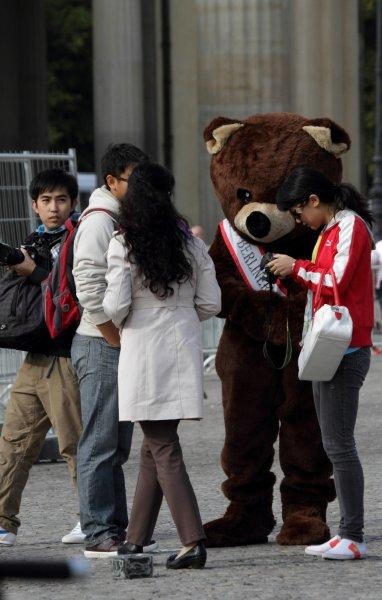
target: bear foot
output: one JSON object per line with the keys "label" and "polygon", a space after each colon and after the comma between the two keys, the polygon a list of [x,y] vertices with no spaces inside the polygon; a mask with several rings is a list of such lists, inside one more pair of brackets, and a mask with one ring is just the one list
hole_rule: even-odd
{"label": "bear foot", "polygon": [[330,539],[330,530],[324,521],[318,517],[295,514],[290,516],[284,523],[279,533],[276,538],[276,542],[280,545],[307,545],[324,543]]}
{"label": "bear foot", "polygon": [[273,515],[269,515],[259,514],[260,510],[255,511],[256,519],[252,516],[252,508],[231,504],[223,517],[209,522],[204,525],[204,530],[207,537],[205,541],[206,547],[230,547],[263,544],[267,543],[268,539],[268,535],[272,530],[275,524]]}
{"label": "bear foot", "polygon": [[230,547],[250,545],[261,544],[266,544],[269,538],[265,535],[256,535],[256,533],[251,531],[247,524],[232,524],[229,519],[223,517],[205,524],[204,529],[207,538],[204,542],[206,547]]}

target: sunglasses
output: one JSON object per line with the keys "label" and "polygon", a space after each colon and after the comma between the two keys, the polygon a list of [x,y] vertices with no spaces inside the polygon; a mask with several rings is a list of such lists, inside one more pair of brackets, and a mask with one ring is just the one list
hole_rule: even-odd
{"label": "sunglasses", "polygon": [[[292,208],[288,210],[291,215],[295,220],[299,220],[301,216],[302,210],[307,203],[309,201],[307,200],[304,201],[297,204],[296,208]],[[296,212],[299,211],[301,212]]]}

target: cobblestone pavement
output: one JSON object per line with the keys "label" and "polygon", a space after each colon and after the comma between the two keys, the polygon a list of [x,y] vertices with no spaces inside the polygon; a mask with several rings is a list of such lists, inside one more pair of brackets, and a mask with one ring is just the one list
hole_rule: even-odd
{"label": "cobblestone pavement", "polygon": [[[317,558],[304,556],[303,547],[279,547],[274,540],[281,523],[279,495],[275,490],[275,508],[278,524],[267,545],[242,548],[209,550],[206,568],[202,571],[170,572],[164,567],[167,551],[177,549],[179,544],[167,507],[163,505],[155,535],[162,552],[154,555],[154,578],[144,580],[113,580],[109,559],[91,561],[91,575],[84,581],[60,583],[21,582],[8,579],[3,585],[4,597],[8,600],[48,600],[80,598],[84,600],[107,598],[136,600],[167,599],[210,599],[239,600],[249,598],[296,600],[331,598],[338,600],[353,598],[381,599],[382,595],[382,496],[381,492],[382,474],[381,468],[382,448],[381,426],[382,412],[382,356],[373,357],[372,368],[362,393],[357,431],[358,445],[365,470],[366,484],[366,516],[369,557],[366,561],[330,562]],[[52,463],[34,465],[23,499],[18,544],[12,549],[0,549],[0,558],[34,559],[70,557],[81,554],[81,546],[65,546],[60,543],[61,536],[69,531],[77,520],[77,502],[71,492],[65,463]],[[195,488],[204,521],[223,514],[226,503],[219,487],[224,477],[219,465],[219,457],[224,435],[219,382],[215,376],[209,375],[206,379],[207,400],[205,418],[202,422],[183,423],[181,427],[181,437],[190,475]],[[137,426],[131,457],[126,470],[130,505],[137,475],[138,456],[141,434]],[[338,520],[338,508],[335,501],[329,508],[329,521],[334,530]],[[277,463],[274,468],[280,482],[280,471]]]}

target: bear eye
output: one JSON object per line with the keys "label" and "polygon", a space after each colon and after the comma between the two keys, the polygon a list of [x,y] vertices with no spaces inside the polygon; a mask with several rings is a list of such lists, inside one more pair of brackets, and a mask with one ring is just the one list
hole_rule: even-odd
{"label": "bear eye", "polygon": [[250,191],[246,189],[242,188],[238,188],[237,191],[237,198],[243,202],[248,203],[251,201],[252,197],[252,195]]}

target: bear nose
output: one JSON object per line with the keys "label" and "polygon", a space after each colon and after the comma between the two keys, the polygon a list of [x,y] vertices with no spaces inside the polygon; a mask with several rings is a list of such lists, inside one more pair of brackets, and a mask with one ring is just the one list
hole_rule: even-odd
{"label": "bear nose", "polygon": [[246,221],[246,225],[247,229],[252,236],[256,238],[262,238],[266,236],[269,232],[271,228],[271,223],[268,217],[261,212],[257,211],[253,211],[247,218]]}

